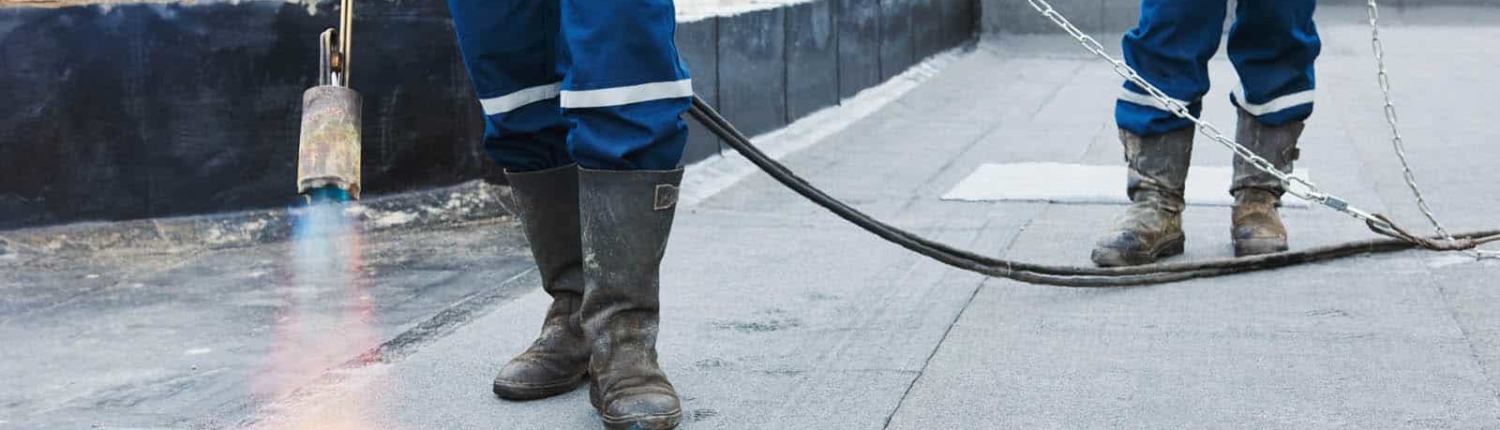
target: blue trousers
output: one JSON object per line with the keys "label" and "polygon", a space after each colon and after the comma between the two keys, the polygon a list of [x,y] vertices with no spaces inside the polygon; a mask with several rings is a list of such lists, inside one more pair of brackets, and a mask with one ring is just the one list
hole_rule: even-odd
{"label": "blue trousers", "polygon": [[[1240,86],[1231,95],[1232,102],[1268,125],[1277,126],[1306,119],[1312,114],[1315,84],[1314,63],[1322,48],[1313,19],[1317,0],[1238,0],[1235,23],[1229,29],[1228,54],[1240,77]],[[1124,59],[1149,82],[1188,107],[1196,115],[1201,112],[1203,96],[1209,91],[1208,62],[1219,49],[1227,7],[1226,0],[1142,0],[1139,25],[1123,38]],[[1135,84],[1127,82],[1116,104],[1116,121],[1120,127],[1137,135],[1150,136],[1191,127],[1192,123],[1171,114]]]}
{"label": "blue trousers", "polygon": [[590,169],[625,170],[671,170],[678,165],[686,142],[687,128],[681,116],[690,106],[692,90],[687,68],[680,61],[674,40],[676,21],[673,0],[448,0],[460,49],[487,119],[483,145],[491,157],[511,172],[533,171],[575,163]]}

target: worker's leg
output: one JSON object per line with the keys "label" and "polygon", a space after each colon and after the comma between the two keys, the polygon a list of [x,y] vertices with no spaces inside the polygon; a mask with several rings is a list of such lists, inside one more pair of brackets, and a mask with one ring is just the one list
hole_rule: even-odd
{"label": "worker's leg", "polygon": [[613,429],[672,429],[681,419],[680,399],[657,362],[656,340],[659,324],[659,269],[673,220],[682,170],[677,168],[686,140],[686,125],[680,117],[690,106],[691,84],[674,45],[675,13],[672,0],[562,0],[563,31],[569,66],[560,101],[572,129],[568,148],[581,167],[579,181],[585,288],[582,316],[592,353],[589,366],[591,400],[606,427]]}
{"label": "worker's leg", "polygon": [[1312,114],[1315,84],[1314,63],[1321,51],[1321,43],[1313,18],[1316,0],[1240,0],[1236,12],[1236,21],[1232,27],[1228,42],[1228,54],[1240,77],[1240,86],[1230,96],[1235,104],[1267,125],[1278,126],[1305,120]]}
{"label": "worker's leg", "polygon": [[[1241,87],[1233,92],[1232,99],[1240,111],[1236,140],[1270,162],[1279,170],[1290,173],[1297,156],[1297,144],[1304,127],[1303,122],[1313,111],[1315,81],[1314,63],[1322,47],[1313,20],[1316,0],[1241,0],[1237,9],[1237,20],[1230,33],[1228,51],[1240,76]],[[1254,168],[1252,164],[1236,157],[1234,161],[1235,172],[1230,191],[1237,199],[1232,215],[1232,237],[1237,255],[1252,255],[1288,250],[1287,234],[1277,209],[1285,187],[1275,176]]]}
{"label": "worker's leg", "polygon": [[689,109],[692,91],[687,69],[681,64],[674,42],[675,12],[672,0],[615,0],[609,1],[563,0],[562,30],[566,48],[564,59],[567,70],[562,89],[561,103],[572,129],[569,141],[570,152],[583,168],[607,170],[673,170],[680,161],[687,135],[686,123],[679,117]]}
{"label": "worker's leg", "polygon": [[[1201,100],[1210,88],[1207,62],[1218,51],[1228,4],[1222,0],[1142,0],[1141,16],[1137,27],[1124,36],[1122,44],[1125,61],[1148,82],[1162,90],[1170,97],[1188,106],[1195,115],[1201,111]],[[1116,105],[1116,119],[1120,128],[1140,136],[1153,136],[1189,127],[1191,123],[1174,115],[1134,83],[1126,82]]]}
{"label": "worker's leg", "polygon": [[[1091,257],[1099,266],[1119,266],[1151,263],[1159,258],[1181,254],[1185,240],[1181,226],[1181,213],[1184,208],[1185,183],[1195,134],[1190,121],[1175,116],[1166,105],[1149,96],[1140,86],[1128,81],[1116,105],[1116,117],[1128,167],[1127,192],[1132,204],[1115,222],[1112,230],[1097,241]],[[1125,59],[1142,77],[1196,114],[1201,111],[1201,99],[1210,86],[1207,64],[1218,48],[1227,6],[1224,0],[1143,0],[1140,24],[1123,39]]]}
{"label": "worker's leg", "polygon": [[503,398],[520,400],[546,397],[571,391],[584,381],[589,351],[579,318],[584,290],[578,200],[578,173],[566,151],[567,128],[557,101],[561,78],[557,65],[560,7],[558,0],[449,0],[462,53],[486,114],[485,148],[506,169],[514,206],[521,220],[545,291],[554,298],[537,339],[529,349],[507,362],[493,381],[493,392]]}
{"label": "worker's leg", "polygon": [[462,54],[481,103],[486,119],[484,146],[489,155],[509,172],[527,172],[553,168],[573,163],[566,150],[568,127],[559,110],[558,96],[563,76],[559,68],[560,24],[559,0],[448,0]]}

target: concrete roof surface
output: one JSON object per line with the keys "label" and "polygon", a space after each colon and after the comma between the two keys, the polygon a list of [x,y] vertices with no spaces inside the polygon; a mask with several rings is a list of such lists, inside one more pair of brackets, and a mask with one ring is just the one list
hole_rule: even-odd
{"label": "concrete roof surface", "polygon": [[[1500,429],[1500,262],[1418,252],[1356,257],[1325,264],[1149,287],[1079,290],[1027,285],[968,273],[919,257],[855,228],[757,174],[680,210],[662,274],[661,362],[684,398],[685,429]],[[0,369],[8,388],[0,391],[0,430],[234,428],[404,430],[598,428],[584,389],[547,400],[517,403],[494,399],[489,382],[504,361],[530,344],[547,305],[514,221],[499,218],[426,229],[371,232],[360,240],[358,282],[334,285],[302,278],[299,241],[196,252],[41,253],[11,248],[0,257]],[[1121,206],[942,201],[941,196],[985,162],[1055,162],[1107,165],[1121,161],[1111,111],[1120,80],[1063,36],[988,36],[899,98],[784,161],[816,185],[874,216],[954,245],[1005,258],[1056,264],[1088,265],[1088,248]],[[1409,155],[1434,209],[1454,230],[1494,228],[1500,220],[1500,128],[1495,127],[1500,20],[1469,8],[1402,17],[1383,33]],[[1425,231],[1389,145],[1366,32],[1351,8],[1326,8],[1315,114],[1303,139],[1303,159],[1324,189]],[[1365,227],[1336,212],[1313,208],[1285,210],[1294,248],[1370,238]],[[1196,206],[1186,211],[1187,260],[1230,257],[1228,208]],[[1237,80],[1222,53],[1210,66],[1215,82],[1204,116],[1229,129],[1235,116],[1227,95]],[[1203,143],[1193,157],[1197,165],[1228,165],[1229,151]]]}

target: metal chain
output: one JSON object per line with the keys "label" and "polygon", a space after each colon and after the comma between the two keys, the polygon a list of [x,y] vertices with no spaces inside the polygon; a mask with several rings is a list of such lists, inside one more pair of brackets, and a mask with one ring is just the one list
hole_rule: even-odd
{"label": "metal chain", "polygon": [[[1439,235],[1450,241],[1455,240],[1432,210],[1419,186],[1406,154],[1403,138],[1399,130],[1399,121],[1392,94],[1390,80],[1385,62],[1385,53],[1380,35],[1379,20],[1379,9],[1376,0],[1367,0],[1367,7],[1371,36],[1371,44],[1376,64],[1378,83],[1384,98],[1383,110],[1390,130],[1392,147],[1400,162],[1406,184],[1415,198],[1417,206]],[[1500,253],[1483,250],[1470,250],[1469,254],[1477,258],[1491,257],[1500,258]]]}
{"label": "metal chain", "polygon": [[1351,216],[1377,228],[1390,229],[1392,225],[1369,212],[1350,205],[1345,199],[1323,192],[1314,184],[1304,178],[1290,175],[1277,169],[1273,163],[1257,155],[1253,151],[1229,138],[1213,125],[1192,114],[1186,105],[1170,97],[1157,87],[1147,81],[1125,62],[1111,56],[1097,40],[1080,30],[1044,0],[1027,0],[1030,5],[1073,37],[1086,49],[1112,64],[1115,73],[1143,89],[1167,110],[1177,116],[1193,122],[1201,133],[1233,151],[1238,157],[1250,163],[1256,168],[1275,177],[1285,184],[1287,193],[1311,202],[1318,203]]}

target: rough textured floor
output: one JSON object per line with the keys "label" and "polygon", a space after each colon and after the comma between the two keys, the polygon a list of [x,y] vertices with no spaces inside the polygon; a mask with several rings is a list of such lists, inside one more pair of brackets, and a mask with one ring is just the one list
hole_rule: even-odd
{"label": "rough textured floor", "polygon": [[[1073,429],[1498,429],[1500,421],[1500,264],[1447,255],[1401,253],[1235,277],[1128,289],[1074,290],[1032,286],[969,274],[908,254],[821,211],[759,175],[680,212],[663,274],[662,362],[683,396],[687,429],[925,429],[958,428]],[[786,163],[832,194],[897,225],[987,254],[1053,264],[1087,264],[1087,247],[1120,206],[952,202],[938,198],[983,163],[1026,161],[1107,164],[1120,159],[1110,112],[1119,79],[1061,37],[991,37],[916,90],[822,143],[787,157]],[[281,429],[389,429],[598,428],[584,390],[548,400],[512,404],[494,399],[487,385],[498,365],[530,344],[547,300],[524,275],[523,295],[389,360],[337,369],[248,415],[202,415],[189,400],[209,390],[243,390],[230,380],[203,387],[196,377],[165,380],[124,376],[153,367],[128,359],[136,348],[176,350],[182,336],[128,342],[142,327],[96,328],[109,318],[137,321],[124,286],[78,292],[110,303],[65,316],[63,304],[0,321],[0,369],[9,380],[69,366],[91,354],[116,354],[131,366],[77,367],[75,385],[105,377],[126,380],[82,395],[65,385],[0,394],[0,428],[139,428],[254,425]],[[1491,10],[1441,9],[1392,17],[1386,41],[1410,155],[1435,209],[1456,230],[1496,227],[1500,182],[1494,179],[1500,139],[1488,101],[1500,99],[1492,42],[1500,38],[1500,15]],[[1315,168],[1319,185],[1360,205],[1421,227],[1387,141],[1360,9],[1323,9],[1325,54],[1319,65],[1318,109],[1304,139],[1303,164]],[[488,224],[388,239],[391,253],[440,243],[454,241],[446,252],[463,261],[493,261],[495,251],[516,252],[517,236]],[[216,268],[276,257],[274,248],[177,257],[191,272],[170,275],[174,289],[155,310],[195,306],[166,299],[193,290],[195,281],[225,282]],[[1286,213],[1296,248],[1370,237],[1364,227],[1337,213],[1311,208]],[[1230,256],[1227,207],[1194,207],[1187,210],[1188,260]],[[428,288],[453,297],[511,278],[462,265]],[[1221,56],[1212,66],[1216,84],[1205,115],[1226,128],[1234,117],[1226,94],[1234,84],[1232,68]],[[47,273],[0,274],[0,294],[66,294],[29,292],[33,277],[86,277],[100,261]],[[396,265],[370,278],[374,288],[402,285],[418,273]],[[1227,165],[1230,153],[1205,143],[1194,154],[1199,165]],[[246,358],[202,356],[192,362],[202,369]]]}

